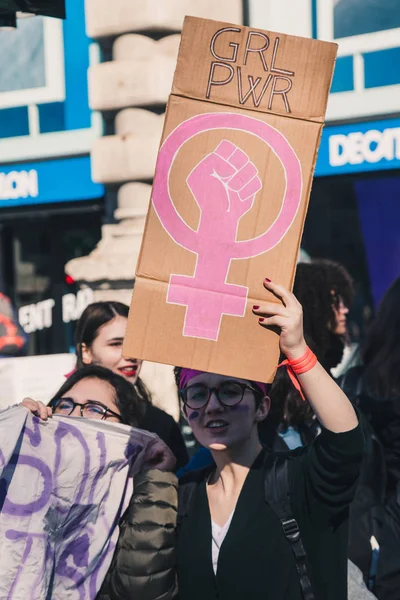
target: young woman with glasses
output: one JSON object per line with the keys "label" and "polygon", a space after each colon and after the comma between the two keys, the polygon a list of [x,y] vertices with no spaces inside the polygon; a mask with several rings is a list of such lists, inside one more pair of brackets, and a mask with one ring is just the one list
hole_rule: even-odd
{"label": "young woman with glasses", "polygon": [[[267,384],[234,377],[181,368],[175,370],[185,415],[198,442],[211,451],[213,462],[209,467],[187,474],[180,480],[177,539],[177,563],[180,600],[347,600],[347,541],[348,507],[353,495],[363,454],[363,438],[356,414],[350,402],[306,345],[303,334],[302,309],[295,296],[283,287],[265,280],[264,287],[276,297],[276,301],[252,307],[261,327],[280,328],[280,348],[287,358],[292,376],[318,417],[322,430],[315,442],[308,447],[287,453],[290,494],[290,510],[298,526],[307,557],[308,574],[311,589],[304,595],[291,544],[284,534],[279,519],[266,501],[266,462],[271,453],[260,444],[258,426],[268,415],[270,403]],[[118,600],[134,596],[127,585],[119,590]],[[122,535],[127,546],[134,538],[134,532],[127,527]],[[116,570],[123,556],[116,552],[114,563]]]}
{"label": "young woman with glasses", "polygon": [[141,403],[134,389],[126,380],[107,369],[97,366],[91,366],[71,374],[51,400],[47,406],[40,402],[35,401],[29,398],[25,398],[22,404],[39,415],[41,419],[46,420],[54,414],[65,416],[82,417],[92,419],[123,423],[134,427],[138,427],[141,411]]}
{"label": "young woman with glasses", "polygon": [[[133,597],[151,600],[169,600],[176,597],[175,538],[176,508],[177,500],[175,475],[171,472],[176,464],[173,454],[163,442],[157,438],[148,448],[143,469],[135,478],[134,493],[129,506],[120,523],[121,532],[128,527],[133,532],[133,538],[127,550],[122,538],[118,544],[118,552],[120,559],[117,570],[112,566],[98,595],[96,600],[111,600],[118,597],[118,587],[129,582]],[[72,373],[46,407],[43,403],[27,398],[21,403],[42,419],[47,420],[53,416],[80,417],[138,427],[142,404],[133,386],[124,378],[108,369],[98,366],[88,366]]]}

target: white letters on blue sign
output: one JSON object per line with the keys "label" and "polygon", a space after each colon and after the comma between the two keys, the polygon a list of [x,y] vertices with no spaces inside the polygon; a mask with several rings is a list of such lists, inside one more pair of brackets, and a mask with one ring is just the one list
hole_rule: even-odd
{"label": "white letters on blue sign", "polygon": [[29,171],[12,171],[8,173],[0,173],[0,199],[7,200],[32,197],[35,198],[39,195],[38,174],[36,170],[32,169]]}
{"label": "white letters on blue sign", "polygon": [[329,161],[331,166],[336,167],[343,166],[347,164],[358,165],[365,162],[370,163],[376,163],[384,159],[391,161],[395,159],[400,159],[400,127],[398,128],[388,128],[382,131],[372,129],[364,133],[360,132],[353,132],[346,135],[343,134],[331,135],[329,139]]}
{"label": "white letters on blue sign", "polygon": [[62,312],[63,322],[67,323],[78,320],[86,307],[94,301],[94,296],[93,291],[89,288],[85,288],[77,292],[77,295],[71,293],[67,294],[62,297]]}
{"label": "white letters on blue sign", "polygon": [[18,315],[20,325],[21,325],[26,333],[32,333],[36,331],[51,327],[53,322],[52,313],[55,302],[53,299],[48,299],[35,304],[27,305],[20,308]]}

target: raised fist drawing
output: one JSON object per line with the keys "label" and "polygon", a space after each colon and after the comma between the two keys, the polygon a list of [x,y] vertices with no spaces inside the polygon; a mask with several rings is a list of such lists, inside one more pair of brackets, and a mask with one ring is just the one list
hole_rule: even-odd
{"label": "raised fist drawing", "polygon": [[246,154],[241,149],[231,142],[224,140],[219,144],[215,150],[198,163],[187,178],[187,183],[197,202],[202,212],[200,227],[211,219],[218,221],[221,226],[228,221],[236,226],[238,221],[252,206],[256,194],[262,187],[257,169]]}

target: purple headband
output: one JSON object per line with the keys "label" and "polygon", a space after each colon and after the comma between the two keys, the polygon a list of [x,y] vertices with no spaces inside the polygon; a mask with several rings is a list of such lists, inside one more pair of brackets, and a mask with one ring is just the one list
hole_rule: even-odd
{"label": "purple headband", "polygon": [[[205,372],[203,371],[185,368],[182,368],[180,372],[179,387],[181,389],[185,388],[190,380],[198,375],[199,375]],[[258,387],[263,393],[266,397],[268,393],[268,389],[269,385],[263,382],[251,381],[253,385]]]}

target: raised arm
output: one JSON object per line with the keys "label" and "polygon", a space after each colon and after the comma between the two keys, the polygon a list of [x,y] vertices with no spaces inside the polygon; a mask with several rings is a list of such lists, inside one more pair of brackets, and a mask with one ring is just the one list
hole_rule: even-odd
{"label": "raised arm", "polygon": [[[318,361],[310,370],[297,376],[304,395],[310,403],[321,425],[332,432],[339,433],[349,431],[355,428],[358,423],[357,416],[349,400],[332,378]],[[280,331],[280,348],[283,354],[290,360],[295,360],[301,358],[307,350],[307,345],[304,338],[303,325],[303,311],[301,305],[293,294],[282,286],[265,280],[263,286],[277,298],[277,301],[266,302],[257,308],[253,306],[253,313],[259,317],[259,322],[262,327],[278,327]]]}

